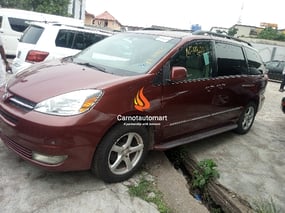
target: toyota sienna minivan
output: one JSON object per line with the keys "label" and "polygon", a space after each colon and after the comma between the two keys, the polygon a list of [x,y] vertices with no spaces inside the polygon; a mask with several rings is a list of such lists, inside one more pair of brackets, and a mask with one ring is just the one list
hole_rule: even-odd
{"label": "toyota sienna minivan", "polygon": [[0,136],[5,145],[16,154],[35,165],[51,171],[91,170],[100,178],[106,182],[117,182],[130,178],[141,165],[149,150],[165,150],[230,130],[240,134],[245,134],[250,130],[256,115],[263,103],[267,80],[263,63],[258,53],[248,43],[229,37],[200,32],[195,35],[183,32],[146,30],[120,33],[100,41],[74,56],[37,64],[15,75],[0,90]]}

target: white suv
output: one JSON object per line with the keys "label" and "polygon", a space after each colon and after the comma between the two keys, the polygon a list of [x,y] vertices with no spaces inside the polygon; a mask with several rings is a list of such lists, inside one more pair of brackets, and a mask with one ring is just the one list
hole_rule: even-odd
{"label": "white suv", "polygon": [[44,61],[56,58],[60,58],[69,56],[74,55],[91,45],[107,37],[112,35],[112,32],[82,27],[70,26],[64,25],[57,23],[37,23],[35,22],[28,27],[20,39],[19,42],[15,59],[13,60],[12,67],[12,72],[15,73],[27,68],[35,63]]}

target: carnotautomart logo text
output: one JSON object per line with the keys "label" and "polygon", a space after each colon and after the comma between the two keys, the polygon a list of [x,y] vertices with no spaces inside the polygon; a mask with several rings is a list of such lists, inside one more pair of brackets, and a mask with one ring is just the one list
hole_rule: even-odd
{"label": "carnotautomart logo text", "polygon": [[[156,125],[160,125],[162,121],[167,121],[167,116],[155,115],[152,116],[148,115],[118,115],[117,117],[117,121],[124,122],[124,125],[129,126],[148,126],[152,125],[152,126]],[[148,110],[151,106],[149,101],[145,96],[143,92],[143,88],[139,89],[133,100],[134,106],[135,109],[141,112]]]}
{"label": "carnotautomart logo text", "polygon": [[128,126],[132,125],[136,126],[151,125],[160,125],[160,122],[165,121],[167,121],[167,117],[166,115],[162,116],[153,116],[145,115],[147,116],[136,115],[132,116],[122,115],[118,115],[117,118],[118,121],[123,121],[124,123],[124,125],[128,125]]}

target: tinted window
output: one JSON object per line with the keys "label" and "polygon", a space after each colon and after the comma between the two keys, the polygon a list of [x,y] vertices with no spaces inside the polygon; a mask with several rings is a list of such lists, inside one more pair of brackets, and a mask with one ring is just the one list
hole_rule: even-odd
{"label": "tinted window", "polygon": [[70,30],[59,30],[59,32],[56,38],[55,44],[57,45],[55,46],[67,48],[72,48],[73,42],[75,36],[75,32]]}
{"label": "tinted window", "polygon": [[283,62],[280,62],[280,66],[283,71],[285,64],[284,60]]}
{"label": "tinted window", "polygon": [[201,41],[197,42],[191,43],[187,45],[180,51],[174,56],[171,62],[171,66],[182,66],[186,68],[187,70],[187,77],[189,80],[193,79],[206,78],[210,77],[212,74],[212,46],[210,42],[208,41]]}
{"label": "tinted window", "polygon": [[32,44],[36,44],[39,39],[41,35],[44,30],[44,28],[37,26],[31,25],[24,33],[21,38],[20,41],[21,42]]}
{"label": "tinted window", "polygon": [[260,57],[256,51],[246,47],[245,50],[247,56],[249,69],[249,74],[261,74],[261,73],[263,70],[263,63]]}
{"label": "tinted window", "polygon": [[2,16],[0,16],[0,28],[2,28]]}
{"label": "tinted window", "polygon": [[85,31],[84,35],[85,41],[85,48],[105,38],[107,37],[104,35],[90,33],[86,33]]}
{"label": "tinted window", "polygon": [[105,38],[107,36],[102,35],[98,35],[93,33],[81,32],[69,30],[59,30],[59,32],[56,38],[56,46],[60,47],[76,49],[82,50],[95,43]]}
{"label": "tinted window", "polygon": [[17,18],[13,18],[9,17],[8,19],[11,27],[14,31],[20,32],[24,32],[24,31],[29,25],[28,23],[30,20],[21,19]]}
{"label": "tinted window", "polygon": [[241,47],[225,43],[216,43],[216,51],[217,65],[218,69],[217,74],[219,76],[239,75],[242,74],[247,73],[248,71],[244,55]]}
{"label": "tinted window", "polygon": [[267,61],[266,66],[271,68],[272,67],[278,67],[279,65],[279,61],[270,61],[272,62],[268,62]]}

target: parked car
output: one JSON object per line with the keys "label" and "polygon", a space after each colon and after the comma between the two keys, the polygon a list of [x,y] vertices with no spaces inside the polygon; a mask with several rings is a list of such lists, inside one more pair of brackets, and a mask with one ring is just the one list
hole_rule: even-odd
{"label": "parked car", "polygon": [[15,73],[25,69],[35,63],[68,56],[74,55],[92,44],[97,42],[113,34],[112,32],[99,30],[94,29],[75,26],[66,25],[58,23],[43,23],[37,22],[30,25],[26,30],[20,39],[17,50],[16,57],[12,63],[12,69],[13,73]]}
{"label": "parked car", "polygon": [[281,108],[284,114],[285,112],[285,97],[283,97],[281,101]]}
{"label": "parked car", "polygon": [[271,60],[273,61],[266,62],[265,65],[268,70],[268,75],[269,79],[275,80],[282,81],[283,77],[282,72],[285,66],[285,61],[277,60]]}
{"label": "parked car", "polygon": [[49,14],[23,10],[6,8],[0,8],[0,30],[4,45],[5,51],[7,55],[15,57],[19,38],[20,38],[22,34],[29,25],[30,22],[34,21],[49,22],[54,21],[70,25],[71,24],[74,26],[85,26],[82,20],[66,17],[53,15]]}
{"label": "parked car", "polygon": [[248,44],[232,38],[221,38],[214,35],[194,35],[184,32],[152,31],[121,32],[98,42],[74,56],[37,64],[13,76],[4,87],[0,89],[0,135],[3,142],[14,152],[24,159],[40,167],[54,171],[86,170],[91,169],[98,177],[107,182],[116,182],[125,180],[132,176],[142,163],[149,150],[165,150],[227,131],[233,130],[240,134],[245,134],[250,130],[257,112],[263,105],[267,79],[262,61],[256,50]]}

